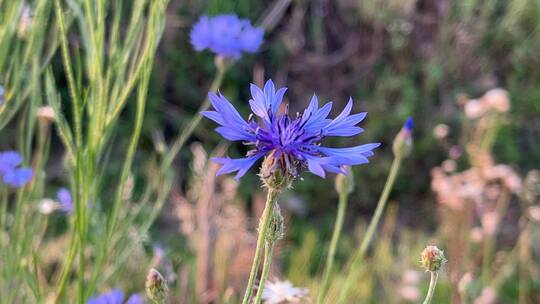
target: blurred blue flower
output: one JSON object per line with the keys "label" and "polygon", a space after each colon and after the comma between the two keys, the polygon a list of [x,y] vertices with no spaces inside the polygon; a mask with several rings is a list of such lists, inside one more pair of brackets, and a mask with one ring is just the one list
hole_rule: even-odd
{"label": "blurred blue flower", "polygon": [[132,294],[128,300],[127,300],[126,304],[143,304],[144,302],[142,298],[139,294]]}
{"label": "blurred blue flower", "polygon": [[6,151],[4,152],[0,152],[0,174],[2,177],[4,183],[9,185],[13,187],[21,187],[32,179],[33,175],[33,169],[24,167],[22,168],[17,167],[22,163],[23,159],[22,156],[18,153],[14,151]]}
{"label": "blurred blue flower", "polygon": [[248,123],[244,120],[233,106],[224,96],[210,93],[209,96],[215,111],[205,111],[201,114],[221,125],[215,130],[229,141],[241,141],[252,148],[245,158],[234,159],[228,158],[213,158],[214,161],[223,165],[218,172],[218,175],[237,171],[236,179],[242,177],[261,157],[271,155],[274,159],[275,169],[280,169],[284,173],[296,177],[301,169],[307,168],[310,172],[324,178],[326,171],[347,174],[341,166],[348,165],[356,165],[368,163],[368,157],[373,155],[372,150],[379,146],[379,142],[344,148],[334,148],[321,146],[321,142],[325,137],[332,136],[350,137],[363,132],[362,128],[355,126],[367,116],[365,112],[350,115],[352,108],[352,99],[350,99],[344,110],[334,119],[327,118],[332,108],[331,101],[319,109],[317,96],[313,96],[308,107],[302,114],[298,114],[294,117],[289,116],[288,111],[279,111],[286,88],[276,89],[271,79],[265,85],[263,90],[252,84],[251,89],[252,98],[249,102],[253,113],[259,117],[260,123],[250,117]]}
{"label": "blurred blue flower", "polygon": [[208,49],[220,56],[238,59],[242,52],[253,53],[258,50],[263,41],[264,31],[259,28],[253,27],[248,19],[241,19],[233,14],[226,14],[212,17],[205,16],[201,17],[197,23],[193,27],[190,34],[191,43],[197,51]]}
{"label": "blurred blue flower", "polygon": [[407,130],[408,131],[412,131],[414,127],[414,121],[412,117],[408,117],[405,122],[403,128]]}
{"label": "blurred blue flower", "polygon": [[60,188],[57,193],[57,198],[60,205],[59,210],[66,213],[72,213],[73,209],[73,204],[71,194],[69,190],[65,188]]}
{"label": "blurred blue flower", "polygon": [[105,293],[103,293],[95,297],[91,298],[87,301],[87,304],[142,304],[143,302],[142,298],[138,294],[134,294],[129,297],[125,303],[124,301],[125,297],[123,291],[116,289]]}
{"label": "blurred blue flower", "polygon": [[5,91],[4,87],[0,85],[0,106],[4,103],[4,99]]}

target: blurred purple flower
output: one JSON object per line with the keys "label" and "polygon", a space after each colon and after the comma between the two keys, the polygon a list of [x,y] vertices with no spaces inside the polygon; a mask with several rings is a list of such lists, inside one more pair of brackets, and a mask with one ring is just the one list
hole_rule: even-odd
{"label": "blurred purple flower", "polygon": [[144,303],[142,297],[138,294],[132,294],[128,300],[127,300],[126,304],[142,304]]}
{"label": "blurred purple flower", "polygon": [[87,301],[87,304],[121,304],[124,299],[124,293],[120,290],[116,289],[105,293],[103,293],[98,296],[91,298]]}
{"label": "blurred purple flower", "polygon": [[[121,290],[115,289],[92,298],[87,301],[87,304],[124,304],[125,295]],[[132,294],[125,303],[126,304],[142,304],[143,302],[142,298],[137,294]]]}
{"label": "blurred purple flower", "polygon": [[22,163],[23,159],[21,155],[17,152],[13,151],[7,151],[5,152],[0,152],[0,174],[2,177],[4,183],[9,185],[13,187],[21,187],[32,179],[33,175],[33,169],[24,167],[22,169],[17,167]]}
{"label": "blurred purple flower", "polygon": [[60,205],[59,210],[66,213],[72,213],[73,209],[73,206],[71,194],[69,190],[65,188],[60,188],[57,193],[57,198]]}
{"label": "blurred purple flower", "polygon": [[22,156],[17,152],[13,151],[7,151],[3,152],[0,152],[0,174],[3,175],[11,171],[21,164],[23,160]]}
{"label": "blurred purple flower", "polygon": [[5,91],[4,87],[0,85],[0,106],[4,103],[4,99]]}
{"label": "blurred purple flower", "polygon": [[362,128],[355,126],[367,116],[365,112],[350,115],[352,108],[352,99],[350,99],[344,110],[334,119],[327,118],[332,108],[331,101],[319,109],[317,97],[313,96],[308,107],[304,112],[293,117],[279,111],[286,88],[276,89],[273,83],[270,79],[265,85],[263,90],[252,84],[251,89],[252,98],[249,102],[253,113],[260,118],[260,123],[250,118],[248,122],[244,120],[233,106],[224,96],[210,93],[209,96],[215,111],[205,111],[201,114],[221,125],[215,130],[229,141],[241,141],[252,148],[247,154],[246,158],[233,159],[229,158],[213,158],[214,161],[223,165],[217,173],[219,175],[237,171],[236,179],[242,177],[261,157],[271,155],[274,159],[275,169],[280,169],[284,173],[296,177],[301,169],[306,168],[312,173],[324,178],[326,171],[347,174],[341,167],[345,165],[356,165],[368,163],[368,157],[373,155],[372,150],[379,146],[379,142],[345,148],[334,148],[321,146],[321,142],[325,137],[332,136],[350,137],[363,132]]}
{"label": "blurred purple flower", "polygon": [[197,51],[208,49],[215,53],[224,57],[228,57],[236,59],[239,58],[242,52],[253,53],[258,50],[263,41],[264,31],[259,28],[253,27],[248,19],[241,19],[233,14],[226,14],[212,17],[205,16],[201,17],[197,23],[193,27],[190,34],[191,42],[194,47]]}

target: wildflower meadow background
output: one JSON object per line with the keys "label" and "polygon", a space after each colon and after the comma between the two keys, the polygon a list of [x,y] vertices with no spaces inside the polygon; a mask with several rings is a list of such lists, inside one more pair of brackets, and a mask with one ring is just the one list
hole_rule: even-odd
{"label": "wildflower meadow background", "polygon": [[160,304],[171,303],[318,303],[450,303],[455,304],[540,303],[540,2],[536,0],[362,0],[263,1],[99,0],[0,0],[0,303]]}

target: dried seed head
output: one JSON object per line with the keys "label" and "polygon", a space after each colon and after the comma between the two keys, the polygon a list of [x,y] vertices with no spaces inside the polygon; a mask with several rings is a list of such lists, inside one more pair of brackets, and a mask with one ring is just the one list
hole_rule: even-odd
{"label": "dried seed head", "polygon": [[435,246],[427,246],[423,251],[421,255],[421,264],[423,268],[427,271],[434,272],[438,271],[444,266],[447,261],[442,250]]}

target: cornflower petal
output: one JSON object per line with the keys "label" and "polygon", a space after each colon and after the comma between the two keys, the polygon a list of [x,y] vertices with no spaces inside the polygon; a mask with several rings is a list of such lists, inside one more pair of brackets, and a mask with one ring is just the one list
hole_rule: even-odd
{"label": "cornflower petal", "polygon": [[235,177],[237,180],[245,174],[254,164],[260,158],[266,154],[264,153],[257,153],[257,154],[244,158],[233,159],[228,157],[223,158],[219,157],[212,158],[213,161],[223,165],[218,171],[217,173],[218,177],[220,175],[238,171]]}

